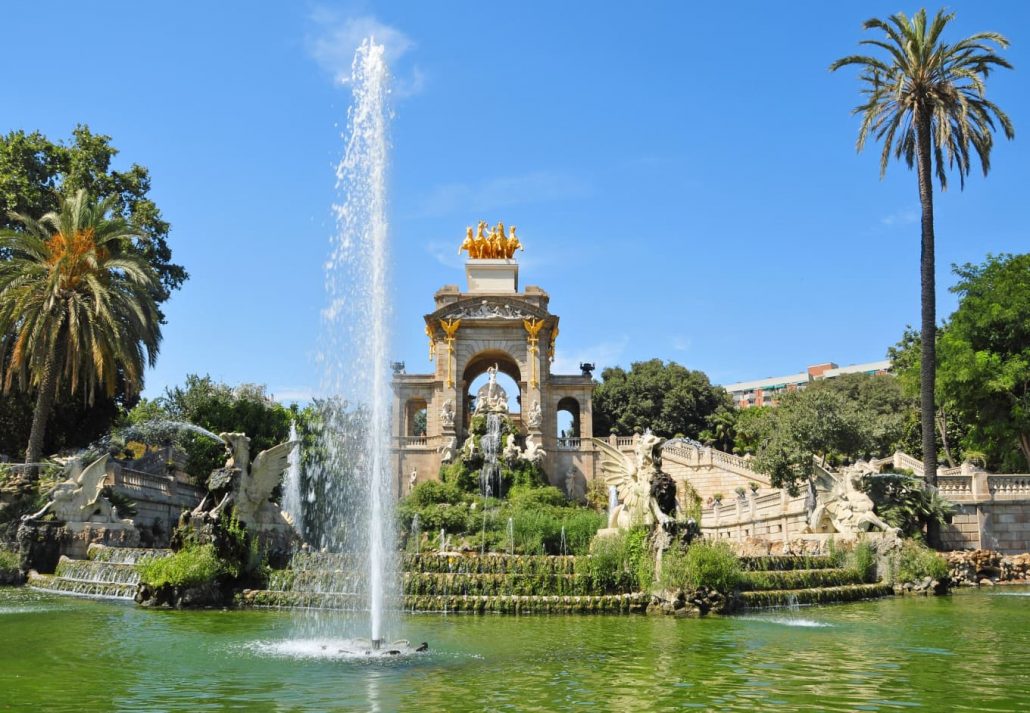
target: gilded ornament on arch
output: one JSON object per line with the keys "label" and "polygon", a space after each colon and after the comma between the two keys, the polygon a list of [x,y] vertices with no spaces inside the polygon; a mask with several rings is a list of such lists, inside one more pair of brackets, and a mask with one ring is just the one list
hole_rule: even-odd
{"label": "gilded ornament on arch", "polygon": [[534,319],[532,318],[528,320],[523,320],[523,324],[525,329],[529,335],[530,338],[534,340],[538,339],[539,333],[545,324],[545,320],[541,319]]}
{"label": "gilded ornament on arch", "polygon": [[440,323],[441,328],[444,332],[448,340],[452,340],[460,326],[461,320],[459,319],[455,319],[451,320],[441,320]]}
{"label": "gilded ornament on arch", "polygon": [[425,333],[428,338],[429,342],[429,360],[433,361],[435,354],[435,349],[436,343],[434,330],[432,328],[428,323],[425,327]]}

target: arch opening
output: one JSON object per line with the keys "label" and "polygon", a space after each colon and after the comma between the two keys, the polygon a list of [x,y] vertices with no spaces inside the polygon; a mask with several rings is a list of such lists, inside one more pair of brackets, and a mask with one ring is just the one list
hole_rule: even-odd
{"label": "arch opening", "polygon": [[578,447],[581,436],[580,406],[578,401],[571,397],[564,397],[558,403],[556,409],[556,433],[560,447]]}
{"label": "arch opening", "polygon": [[414,398],[408,400],[405,407],[405,434],[410,437],[423,437],[427,435],[427,420],[428,408],[426,400],[422,398]]}
{"label": "arch opening", "polygon": [[497,370],[496,382],[506,393],[509,412],[519,422],[521,412],[521,372],[515,359],[508,353],[498,350],[489,350],[477,354],[470,359],[463,372],[463,378],[466,403],[464,425],[467,429],[476,404],[475,400],[479,390],[490,380],[486,370],[496,365]]}

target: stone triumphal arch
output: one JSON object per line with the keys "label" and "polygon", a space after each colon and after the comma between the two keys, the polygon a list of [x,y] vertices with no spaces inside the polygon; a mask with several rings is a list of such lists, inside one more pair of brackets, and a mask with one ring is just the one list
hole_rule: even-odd
{"label": "stone triumphal arch", "polygon": [[[519,393],[507,395],[518,403],[510,415],[521,433],[523,447],[527,436],[547,453],[542,464],[550,481],[574,497],[582,498],[596,470],[597,451],[588,439],[592,436],[592,365],[584,365],[580,374],[558,375],[550,372],[559,331],[559,317],[549,311],[549,296],[542,288],[530,285],[519,291],[519,268],[514,252],[521,247],[513,225],[507,235],[501,223],[487,236],[486,224],[481,222],[475,235],[470,227],[460,250],[468,251],[465,292],[456,285],[446,285],[436,292],[434,311],[424,316],[429,358],[435,367],[432,373],[410,374],[397,364],[393,380],[393,455],[398,492],[407,493],[415,482],[437,478],[441,465],[452,460],[466,437],[475,394],[469,393],[472,382],[492,368],[513,380]],[[571,413],[571,428],[557,432],[557,411]]]}

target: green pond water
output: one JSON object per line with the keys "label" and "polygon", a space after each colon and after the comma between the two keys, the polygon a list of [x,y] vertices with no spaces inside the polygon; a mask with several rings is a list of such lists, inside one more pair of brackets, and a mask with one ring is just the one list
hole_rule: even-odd
{"label": "green pond water", "polygon": [[179,612],[138,610],[133,605],[51,596],[24,589],[0,589],[0,710],[78,711],[527,710],[869,710],[1030,710],[1030,588],[1001,587],[940,598],[896,599],[702,620],[607,616],[550,617],[406,615],[400,624],[401,634],[415,642],[428,641],[432,651],[402,660],[376,661],[345,659],[335,653],[333,641],[305,638],[307,615],[276,610]]}

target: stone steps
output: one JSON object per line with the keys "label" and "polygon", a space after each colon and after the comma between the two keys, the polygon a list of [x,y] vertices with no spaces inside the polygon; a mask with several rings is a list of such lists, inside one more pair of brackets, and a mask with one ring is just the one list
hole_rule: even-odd
{"label": "stone steps", "polygon": [[77,560],[62,556],[53,575],[31,575],[28,582],[29,586],[47,592],[100,598],[129,600],[133,598],[139,578],[135,565],[147,559],[169,556],[173,552],[168,549],[120,548],[93,544],[89,547],[86,560]]}
{"label": "stone steps", "polygon": [[[646,593],[593,596],[482,596],[448,595],[431,596],[405,595],[402,599],[403,608],[409,611],[442,612],[530,614],[585,613],[626,613],[643,612],[650,598]],[[239,605],[249,607],[304,608],[348,610],[362,610],[367,608],[367,600],[354,594],[338,594],[303,592],[274,592],[267,590],[246,590],[236,599]]]}
{"label": "stone steps", "polygon": [[29,572],[28,585],[36,590],[58,594],[97,598],[124,600],[131,601],[137,587],[133,584],[122,584],[72,579]]}
{"label": "stone steps", "polygon": [[891,596],[893,592],[891,585],[883,583],[875,583],[801,589],[750,591],[740,592],[739,597],[744,607],[750,609],[799,606],[804,605],[847,602]]}
{"label": "stone steps", "polygon": [[855,570],[843,568],[828,568],[824,569],[752,570],[743,573],[739,587],[741,591],[768,591],[809,589],[863,584],[864,580],[861,574]]}
{"label": "stone steps", "polygon": [[745,556],[739,558],[743,571],[776,571],[799,570],[831,569],[837,566],[833,558],[825,555],[770,555],[766,556]]}

